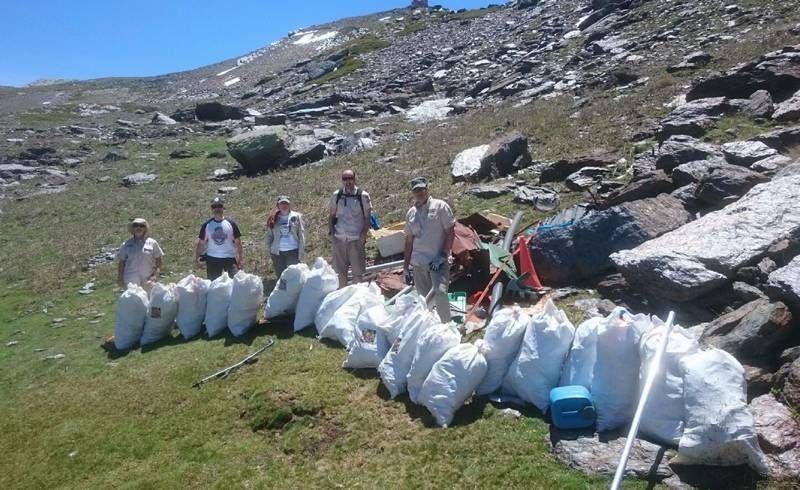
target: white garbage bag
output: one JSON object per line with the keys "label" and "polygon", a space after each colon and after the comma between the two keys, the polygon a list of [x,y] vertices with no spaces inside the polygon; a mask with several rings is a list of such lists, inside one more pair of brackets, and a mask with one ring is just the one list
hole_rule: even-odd
{"label": "white garbage bag", "polygon": [[303,285],[296,306],[293,328],[295,332],[299,331],[313,324],[318,309],[321,304],[327,295],[338,289],[338,277],[336,273],[328,263],[322,258],[317,258],[312,268],[309,272]]}
{"label": "white garbage bag", "polygon": [[488,367],[487,373],[477,390],[478,395],[484,395],[493,393],[500,389],[509,367],[518,354],[524,334],[531,319],[529,315],[517,306],[504,308],[495,313],[486,329],[484,336],[484,354]]}
{"label": "white garbage bag", "polygon": [[206,279],[199,278],[192,274],[190,274],[177,283],[176,288],[178,299],[178,311],[176,321],[178,328],[185,339],[189,339],[194,337],[201,333],[203,329],[203,323],[206,311],[207,295],[211,282]]}
{"label": "white garbage bag", "polygon": [[415,291],[411,291],[397,299],[394,304],[387,307],[387,312],[389,316],[389,321],[377,326],[384,332],[389,344],[392,345],[401,332],[401,329],[409,313],[415,308],[425,308],[425,300],[420,294]]}
{"label": "white garbage bag", "polygon": [[[362,283],[357,283],[329,293],[325,297],[317,310],[314,320],[319,338],[329,338],[337,341],[337,337],[334,331],[335,325],[333,320],[336,312],[343,306],[354,296],[367,293],[367,285]],[[355,303],[358,304],[358,298]],[[357,317],[358,311],[355,312]]]}
{"label": "white garbage bag", "polygon": [[356,324],[354,338],[348,348],[348,353],[342,367],[354,369],[377,368],[389,349],[389,343],[381,326],[389,322],[389,315],[386,308],[382,303],[362,310]]}
{"label": "white garbage bag", "polygon": [[560,386],[581,385],[591,391],[593,376],[597,353],[597,336],[598,328],[607,320],[603,317],[592,317],[581,323],[576,330],[572,345],[563,369],[560,382]]}
{"label": "white garbage bag", "polygon": [[548,408],[550,390],[558,385],[563,365],[573,339],[575,329],[563,311],[557,308],[553,302],[548,299],[543,310],[532,318],[525,332],[519,352],[509,368],[503,383],[503,392],[513,395],[533,404],[544,413]]}
{"label": "white garbage bag", "polygon": [[116,349],[123,350],[130,349],[136,346],[141,338],[148,310],[149,300],[147,293],[143,288],[134,283],[129,283],[126,290],[120,296],[117,303],[114,338],[114,342]]}
{"label": "white garbage bag", "polygon": [[[675,324],[672,329],[667,346],[641,418],[640,432],[654,441],[664,445],[677,446],[683,432],[684,418],[683,380],[680,363],[684,356],[698,352],[700,347],[696,339],[680,326]],[[641,361],[639,375],[640,396],[646,377],[652,368],[651,364],[666,331],[666,326],[656,317],[652,317],[654,327],[640,338],[639,349]]]}
{"label": "white garbage bag", "polygon": [[223,272],[221,276],[212,281],[208,289],[205,321],[207,333],[209,337],[213,337],[221,333],[227,328],[228,316],[228,309],[233,285],[233,281],[227,273]]}
{"label": "white garbage bag", "polygon": [[174,283],[164,285],[160,283],[156,283],[152,288],[150,292],[148,313],[140,342],[141,345],[147,345],[158,341],[168,336],[174,325],[178,311],[178,298],[176,288]]}
{"label": "white garbage bag", "polygon": [[451,348],[461,343],[461,336],[457,328],[452,323],[435,325],[427,329],[419,335],[415,351],[407,377],[407,388],[410,400],[414,403],[418,403],[419,392],[433,365]]}
{"label": "white garbage bag", "polygon": [[233,276],[233,283],[228,311],[228,327],[235,337],[239,337],[243,335],[256,323],[257,319],[258,310],[263,300],[263,283],[260,277],[240,270]]}
{"label": "white garbage bag", "polygon": [[416,349],[418,336],[428,328],[439,323],[439,318],[431,312],[422,304],[417,304],[407,313],[405,319],[400,328],[400,333],[395,339],[386,355],[379,365],[377,370],[392,399],[406,391],[407,377]]}
{"label": "white garbage bag", "polygon": [[753,417],[746,400],[746,383],[743,366],[731,355],[720,349],[712,348],[684,356],[679,363],[683,375],[684,393],[684,414],[685,426],[679,445],[678,454],[673,461],[678,464],[711,465],[725,466],[746,464],[763,475],[767,473],[765,457],[758,444]]}
{"label": "white garbage bag", "polygon": [[596,406],[597,420],[596,425],[599,432],[609,431],[622,426],[631,420],[638,399],[639,359],[638,343],[642,335],[653,326],[648,315],[632,315],[623,308],[615,308],[598,330],[597,337],[597,357],[593,374],[591,393]]}
{"label": "white garbage bag", "polygon": [[473,394],[488,370],[487,363],[481,351],[483,341],[479,339],[474,344],[468,343],[460,344],[450,349],[435,363],[423,384],[418,397],[421,404],[429,410],[436,420],[437,424],[443,427],[450,425],[456,412]]}
{"label": "white garbage bag", "polygon": [[266,302],[264,313],[265,318],[274,318],[285,314],[289,314],[294,312],[299,296],[309,272],[308,266],[304,263],[289,265],[282,273]]}

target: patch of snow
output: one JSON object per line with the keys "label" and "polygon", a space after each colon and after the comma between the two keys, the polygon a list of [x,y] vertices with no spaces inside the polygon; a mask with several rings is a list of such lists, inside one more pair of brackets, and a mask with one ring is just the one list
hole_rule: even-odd
{"label": "patch of snow", "polygon": [[226,75],[228,73],[229,73],[237,68],[239,66],[235,66],[216,74],[218,77]]}
{"label": "patch of snow", "polygon": [[297,40],[292,43],[298,45],[305,45],[322,42],[328,40],[335,38],[338,34],[338,31],[332,31],[325,33],[317,35],[315,30],[305,34]]}
{"label": "patch of snow", "polygon": [[387,17],[383,17],[377,20],[384,23],[388,22],[393,18],[390,16],[385,16]]}
{"label": "patch of snow", "polygon": [[237,77],[230,80],[224,82],[224,86],[227,87],[231,86],[237,83],[241,80],[240,77]]}

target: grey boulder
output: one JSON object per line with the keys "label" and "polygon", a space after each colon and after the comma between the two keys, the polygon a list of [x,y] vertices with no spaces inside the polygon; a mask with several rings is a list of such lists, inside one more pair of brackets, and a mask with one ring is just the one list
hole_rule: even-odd
{"label": "grey boulder", "polygon": [[151,124],[156,125],[173,125],[178,124],[176,120],[160,112],[156,112],[151,119]]}
{"label": "grey boulder", "polygon": [[754,420],[754,425],[758,438],[759,445],[766,456],[769,469],[769,478],[791,482],[800,481],[800,424],[787,406],[782,405],[772,394],[768,393],[751,400],[750,407]]}
{"label": "grey boulder", "polygon": [[122,180],[122,185],[129,187],[133,187],[141,185],[152,182],[157,179],[157,175],[140,172],[132,174],[125,176]]}
{"label": "grey boulder", "polygon": [[656,155],[656,168],[670,172],[677,166],[691,161],[704,160],[716,156],[721,156],[719,149],[714,145],[702,142],[692,137],[683,135],[678,135],[669,137],[658,149]]}
{"label": "grey boulder", "polygon": [[792,175],[757,185],[739,200],[718,211],[709,213],[699,219],[634,248],[612,254],[611,260],[630,283],[648,294],[675,301],[688,301],[729,282],[740,267],[752,262],[764,254],[772,244],[781,239],[800,233],[800,208],[796,205],[800,197],[800,175]]}
{"label": "grey boulder", "polygon": [[701,136],[724,114],[732,108],[725,97],[714,97],[691,101],[676,107],[666,118],[661,121],[658,132],[659,138],[662,141],[674,135],[687,135],[695,137]]}
{"label": "grey boulder", "polygon": [[771,95],[767,90],[758,90],[751,94],[742,108],[742,111],[747,115],[754,118],[766,118],[771,116],[774,111],[774,103]]}
{"label": "grey boulder", "polygon": [[482,173],[481,162],[490,145],[480,145],[480,146],[469,148],[458,153],[452,162],[451,171],[451,176],[454,181],[476,181],[483,177]]}
{"label": "grey boulder", "polygon": [[782,122],[795,121],[800,119],[800,90],[791,97],[785,101],[777,105],[772,116],[776,120]]}
{"label": "grey boulder", "polygon": [[797,256],[785,266],[769,274],[768,278],[768,282],[766,286],[768,294],[773,297],[779,298],[794,308],[796,312],[800,313],[800,256]]}
{"label": "grey boulder", "polygon": [[242,133],[227,140],[226,143],[230,154],[242,167],[248,173],[255,173],[281,167],[287,163],[290,157],[289,148],[293,142],[283,126],[265,126],[257,127],[252,131]]}
{"label": "grey boulder", "polygon": [[733,141],[735,142],[726,143],[721,146],[722,152],[728,162],[734,165],[749,166],[754,163],[777,154],[776,150],[759,141]]}
{"label": "grey boulder", "polygon": [[724,164],[719,164],[710,167],[705,175],[699,181],[695,197],[712,206],[720,206],[733,202],[758,183],[764,182],[768,178],[761,174],[740,166]]}

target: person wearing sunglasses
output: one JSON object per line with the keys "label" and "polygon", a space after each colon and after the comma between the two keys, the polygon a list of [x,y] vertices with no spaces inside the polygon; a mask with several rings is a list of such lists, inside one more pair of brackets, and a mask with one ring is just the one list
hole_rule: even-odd
{"label": "person wearing sunglasses", "polygon": [[304,259],[304,252],[305,232],[302,214],[291,209],[291,203],[289,197],[284,195],[278,197],[276,209],[269,216],[266,223],[266,240],[267,250],[271,257],[276,275],[279,279],[283,271],[290,265],[297,264]]}
{"label": "person wearing sunglasses", "polygon": [[329,233],[332,242],[333,266],[338,275],[340,288],[347,285],[347,279],[348,269],[352,269],[353,283],[363,282],[363,277],[366,266],[366,255],[365,248],[367,233],[370,227],[371,213],[372,208],[369,194],[356,185],[356,177],[353,170],[347,169],[342,174],[342,187],[333,193],[330,202],[329,225]]}
{"label": "person wearing sunglasses", "polygon": [[213,280],[222,275],[223,271],[232,276],[239,270],[243,269],[243,250],[240,231],[235,221],[224,218],[224,199],[215,196],[211,203],[211,209],[213,216],[202,225],[196,242],[194,258],[195,264],[199,267],[204,259],[206,264],[207,276],[209,280]]}
{"label": "person wearing sunglasses", "polygon": [[132,237],[123,243],[117,252],[118,265],[117,284],[124,289],[130,282],[149,290],[153,283],[158,281],[162,265],[163,252],[157,241],[149,236],[149,224],[145,219],[135,218],[127,225]]}

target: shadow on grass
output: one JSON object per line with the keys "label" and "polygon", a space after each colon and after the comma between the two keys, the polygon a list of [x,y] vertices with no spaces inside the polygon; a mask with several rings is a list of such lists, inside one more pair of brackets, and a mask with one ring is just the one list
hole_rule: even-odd
{"label": "shadow on grass", "polygon": [[[372,368],[360,368],[356,369],[350,368],[345,368],[345,370],[355,377],[361,379],[366,379],[364,380],[373,379],[380,379],[379,374],[376,369]],[[383,386],[381,382],[378,387]]]}

